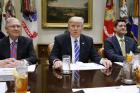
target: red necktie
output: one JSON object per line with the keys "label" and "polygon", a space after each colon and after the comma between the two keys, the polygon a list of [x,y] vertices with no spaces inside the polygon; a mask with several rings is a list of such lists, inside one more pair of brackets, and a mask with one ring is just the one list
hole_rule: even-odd
{"label": "red necktie", "polygon": [[16,60],[17,56],[17,43],[14,41],[13,41],[10,46],[10,56],[11,58],[15,58]]}

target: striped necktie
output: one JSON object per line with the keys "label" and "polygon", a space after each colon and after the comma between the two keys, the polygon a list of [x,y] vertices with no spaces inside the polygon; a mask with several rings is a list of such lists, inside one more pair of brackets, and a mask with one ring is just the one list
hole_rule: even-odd
{"label": "striped necktie", "polygon": [[15,58],[16,60],[17,56],[17,42],[13,41],[10,46],[10,56],[11,58]]}
{"label": "striped necktie", "polygon": [[77,63],[75,62],[79,61],[79,53],[80,55],[79,51],[80,53],[80,48],[78,44],[78,42],[77,38],[74,42],[74,51],[75,55],[73,56],[75,56],[75,60],[74,63]]}
{"label": "striped necktie", "polygon": [[80,74],[79,70],[74,70],[73,73],[73,84],[72,82],[73,86],[74,87],[80,87]]}

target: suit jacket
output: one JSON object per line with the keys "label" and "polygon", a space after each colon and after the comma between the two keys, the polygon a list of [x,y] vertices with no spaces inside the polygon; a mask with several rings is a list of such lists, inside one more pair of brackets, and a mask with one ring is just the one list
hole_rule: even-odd
{"label": "suit jacket", "polygon": [[4,38],[5,36],[3,32],[1,30],[0,32],[0,39]]}
{"label": "suit jacket", "polygon": [[[62,56],[64,55],[68,55],[72,56],[72,50],[71,41],[70,34],[68,33],[64,33],[64,34],[56,36],[55,39],[54,46],[50,55],[49,60],[50,64],[53,64],[53,62],[55,59],[59,59],[62,60]],[[82,34],[81,33],[80,40],[80,50],[79,61],[86,62],[88,62],[90,58],[91,62],[92,61],[99,63],[99,62],[101,58],[97,53],[95,47],[93,43],[93,39],[90,37],[86,36]]]}
{"label": "suit jacket", "polygon": [[[37,60],[35,52],[33,46],[32,40],[26,37],[21,36],[18,38],[17,49],[17,59],[19,60],[26,59],[29,63],[30,64],[35,64]],[[4,37],[4,38],[0,40],[0,60],[7,59],[5,58],[10,58],[10,44],[9,37]]]}
{"label": "suit jacket", "polygon": [[[121,48],[118,41],[116,36],[113,36],[109,38],[104,42],[104,52],[106,57],[113,62],[117,61],[122,62],[123,62],[124,58],[122,54]],[[131,50],[133,53],[137,53],[138,51],[137,46],[133,39],[129,37],[126,36],[124,37],[125,41],[126,53],[130,53]]]}

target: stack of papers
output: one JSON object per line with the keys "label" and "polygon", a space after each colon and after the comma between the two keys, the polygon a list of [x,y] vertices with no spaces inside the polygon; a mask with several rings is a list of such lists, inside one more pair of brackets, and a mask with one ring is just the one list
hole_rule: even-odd
{"label": "stack of papers", "polygon": [[139,90],[136,85],[131,85],[133,86],[118,86],[110,87],[106,87],[92,88],[86,88],[76,89],[72,89],[73,92],[80,91],[78,90],[83,90],[84,92],[85,93],[139,93]]}
{"label": "stack of papers", "polygon": [[[0,68],[0,81],[13,81],[14,80],[13,73],[14,72],[16,68]],[[31,65],[29,66],[28,67],[28,72],[34,72],[36,65]],[[0,91],[0,93],[1,93],[1,92]]]}
{"label": "stack of papers", "polygon": [[99,64],[93,63],[88,63],[76,62],[76,64],[70,64],[70,70],[88,70],[101,69],[105,69],[105,67]]}
{"label": "stack of papers", "polygon": [[[0,75],[13,75],[13,71],[17,68],[0,68]],[[28,72],[33,72],[35,69],[36,65],[32,65],[28,66]]]}

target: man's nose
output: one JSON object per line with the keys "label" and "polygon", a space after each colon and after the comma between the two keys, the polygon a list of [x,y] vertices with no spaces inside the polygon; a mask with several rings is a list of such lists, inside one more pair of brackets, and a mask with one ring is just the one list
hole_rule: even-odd
{"label": "man's nose", "polygon": [[79,28],[76,26],[73,28],[76,30]]}

